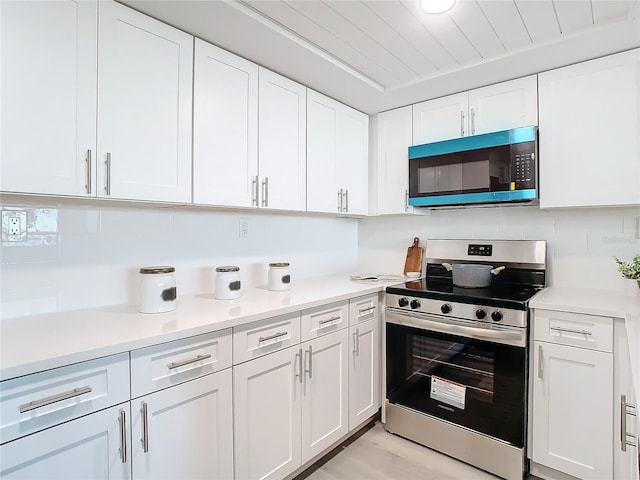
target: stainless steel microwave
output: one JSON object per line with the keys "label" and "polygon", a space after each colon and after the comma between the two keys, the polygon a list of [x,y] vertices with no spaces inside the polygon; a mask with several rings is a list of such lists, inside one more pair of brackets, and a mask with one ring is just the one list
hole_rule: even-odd
{"label": "stainless steel microwave", "polygon": [[537,126],[530,126],[508,130],[454,139],[409,147],[409,205],[422,207],[456,205],[536,201],[538,197]]}

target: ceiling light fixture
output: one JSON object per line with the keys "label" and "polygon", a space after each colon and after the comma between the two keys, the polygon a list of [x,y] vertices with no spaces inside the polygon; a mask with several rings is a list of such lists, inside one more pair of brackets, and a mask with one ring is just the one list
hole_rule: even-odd
{"label": "ceiling light fixture", "polygon": [[420,9],[426,13],[431,14],[436,14],[443,13],[451,9],[455,3],[456,0],[420,0]]}

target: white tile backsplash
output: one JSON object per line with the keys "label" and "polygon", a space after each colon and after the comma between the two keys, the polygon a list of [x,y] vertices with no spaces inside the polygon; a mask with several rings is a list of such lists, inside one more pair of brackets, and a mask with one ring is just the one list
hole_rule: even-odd
{"label": "white tile backsplash", "polygon": [[359,221],[359,267],[361,271],[387,273],[401,273],[407,248],[415,235],[421,238],[422,246],[428,238],[520,239],[546,240],[548,248],[547,260],[548,264],[547,281],[548,285],[624,290],[624,283],[617,271],[613,256],[629,259],[640,252],[640,233],[638,227],[639,208],[543,210],[533,206],[452,209],[434,210],[430,216],[408,217],[372,217]]}
{"label": "white tile backsplash", "polygon": [[[262,212],[235,212],[190,208],[164,208],[99,205],[79,206],[74,204],[41,206],[33,198],[23,204],[5,202],[1,207],[26,211],[30,222],[25,242],[8,242],[4,235],[0,251],[0,318],[105,305],[137,302],[138,271],[141,266],[170,265],[175,267],[179,294],[214,294],[215,267],[222,265],[239,265],[243,285],[267,285],[268,262],[289,261],[292,279],[356,271],[358,220]],[[239,234],[239,217],[249,220],[249,235],[241,239]]]}

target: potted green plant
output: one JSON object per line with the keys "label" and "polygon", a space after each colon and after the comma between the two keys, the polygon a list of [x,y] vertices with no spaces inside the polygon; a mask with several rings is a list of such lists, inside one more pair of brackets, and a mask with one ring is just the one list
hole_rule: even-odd
{"label": "potted green plant", "polygon": [[640,295],[640,254],[634,256],[633,260],[630,262],[623,261],[614,256],[614,260],[616,261],[618,270],[625,279],[627,279],[627,293],[630,295],[636,296]]}

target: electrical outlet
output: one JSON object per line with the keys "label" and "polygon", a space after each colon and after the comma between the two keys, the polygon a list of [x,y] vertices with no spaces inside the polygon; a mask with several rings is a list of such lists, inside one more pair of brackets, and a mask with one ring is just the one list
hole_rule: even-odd
{"label": "electrical outlet", "polygon": [[241,218],[243,217],[239,218],[239,238],[244,238],[248,237],[249,233],[249,219],[247,218]]}
{"label": "electrical outlet", "polygon": [[23,210],[11,209],[2,209],[2,237],[3,243],[8,242],[13,243],[26,241],[27,237],[27,212]]}

